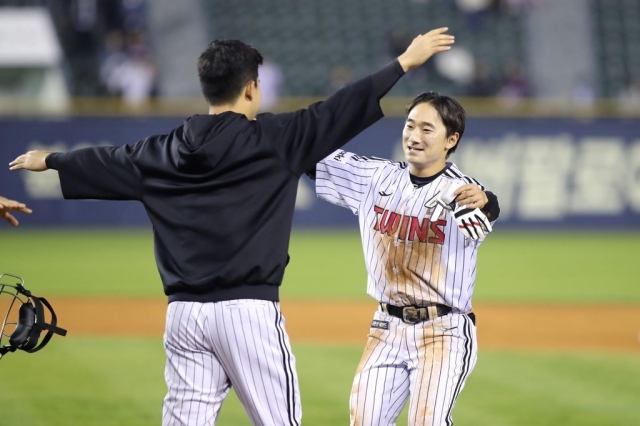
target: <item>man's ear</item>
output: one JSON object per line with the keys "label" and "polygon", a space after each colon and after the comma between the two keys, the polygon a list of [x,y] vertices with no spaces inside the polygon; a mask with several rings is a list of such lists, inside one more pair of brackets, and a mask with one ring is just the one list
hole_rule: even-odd
{"label": "man's ear", "polygon": [[456,146],[458,142],[459,138],[459,133],[455,132],[455,133],[448,137],[446,143],[445,142],[445,147],[448,151]]}
{"label": "man's ear", "polygon": [[250,102],[252,101],[255,94],[255,91],[257,87],[257,82],[255,81],[250,81],[245,85],[244,92],[244,97],[246,101]]}

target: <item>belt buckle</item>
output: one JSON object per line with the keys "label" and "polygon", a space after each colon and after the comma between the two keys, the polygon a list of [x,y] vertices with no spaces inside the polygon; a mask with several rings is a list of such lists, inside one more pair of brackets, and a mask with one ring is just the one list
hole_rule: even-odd
{"label": "belt buckle", "polygon": [[421,316],[420,309],[417,308],[412,306],[408,306],[410,307],[404,307],[403,310],[403,321],[406,323],[410,323],[414,324],[420,321],[421,321]]}

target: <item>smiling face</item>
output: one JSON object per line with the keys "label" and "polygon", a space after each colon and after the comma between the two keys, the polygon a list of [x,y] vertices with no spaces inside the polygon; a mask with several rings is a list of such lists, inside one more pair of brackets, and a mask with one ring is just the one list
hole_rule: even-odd
{"label": "smiling face", "polygon": [[446,164],[447,152],[457,144],[459,137],[457,132],[447,136],[447,130],[437,110],[429,103],[424,102],[416,105],[411,109],[406,120],[402,138],[403,148],[406,160],[409,164],[410,171],[413,175],[425,177],[431,176],[442,170]]}

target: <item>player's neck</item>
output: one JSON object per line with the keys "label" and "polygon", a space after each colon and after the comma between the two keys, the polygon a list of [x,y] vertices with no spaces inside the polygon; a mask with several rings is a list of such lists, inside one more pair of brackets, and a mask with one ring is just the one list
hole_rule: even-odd
{"label": "player's neck", "polygon": [[425,177],[425,178],[433,176],[441,172],[446,166],[446,162],[443,158],[443,160],[432,164],[424,165],[418,165],[409,163],[409,170],[412,175],[419,177]]}
{"label": "player's neck", "polygon": [[250,104],[240,103],[233,103],[235,104],[213,105],[209,105],[209,115],[214,115],[221,114],[227,112],[233,112],[239,114],[244,115],[250,120],[255,120]]}

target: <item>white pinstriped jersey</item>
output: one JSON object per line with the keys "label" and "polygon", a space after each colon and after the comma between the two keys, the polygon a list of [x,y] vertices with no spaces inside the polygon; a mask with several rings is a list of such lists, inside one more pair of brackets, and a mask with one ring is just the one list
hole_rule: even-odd
{"label": "white pinstriped jersey", "polygon": [[447,162],[447,169],[431,182],[418,188],[412,184],[407,163],[363,157],[339,149],[318,164],[316,170],[316,192],[319,197],[334,204],[351,209],[358,216],[368,276],[367,293],[378,301],[398,306],[442,304],[452,307],[455,312],[465,313],[472,311],[471,300],[475,284],[477,251],[482,239],[477,241],[466,239],[449,212],[443,212],[437,221],[431,222],[429,218],[431,210],[424,206],[447,182],[453,180],[462,183],[475,183],[485,190],[478,181],[461,173],[453,163]]}

